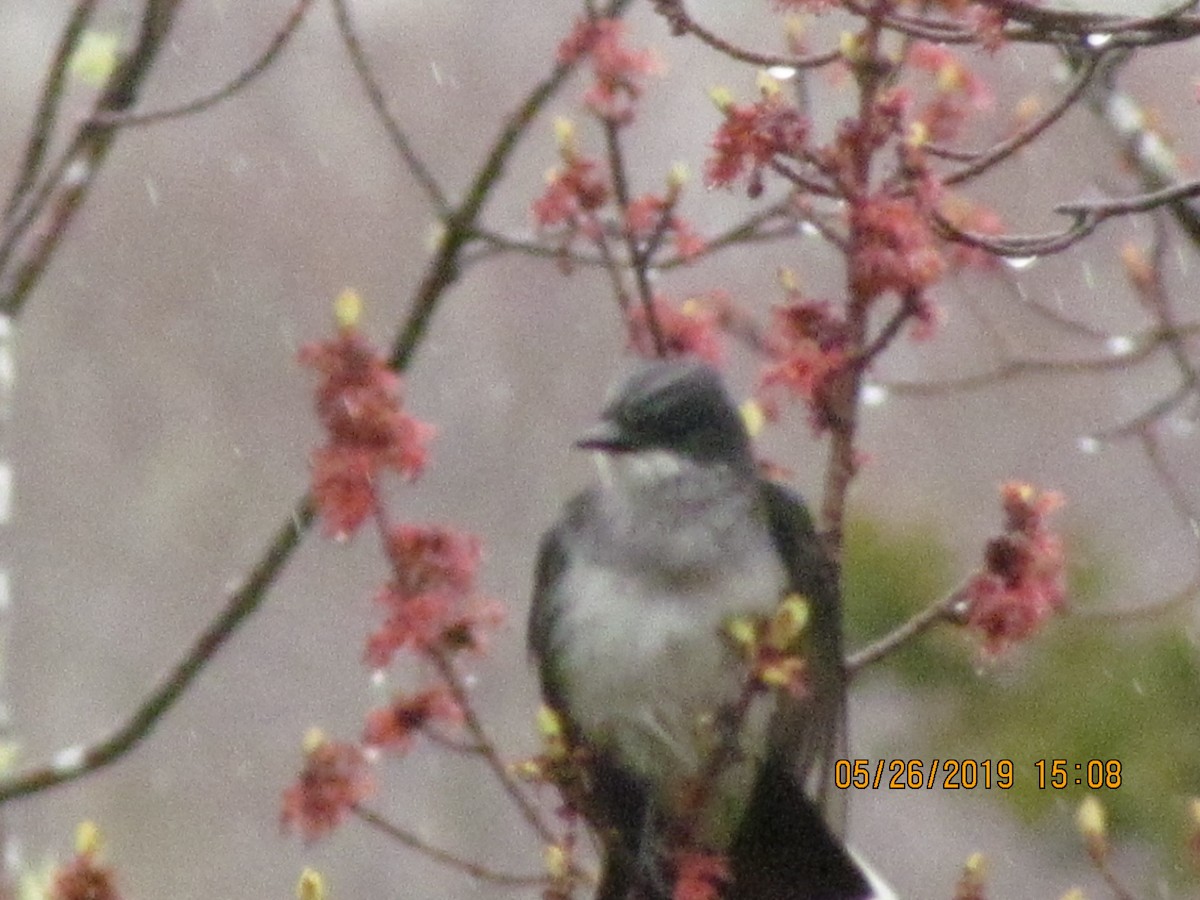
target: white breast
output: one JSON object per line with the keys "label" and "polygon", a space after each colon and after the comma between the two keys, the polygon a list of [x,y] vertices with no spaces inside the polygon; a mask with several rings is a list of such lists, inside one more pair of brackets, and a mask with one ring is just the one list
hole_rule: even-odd
{"label": "white breast", "polygon": [[[615,752],[623,764],[663,790],[660,800],[669,806],[683,780],[698,773],[712,741],[712,715],[736,698],[744,683],[745,671],[723,636],[723,627],[732,615],[770,612],[782,594],[786,582],[782,566],[764,530],[750,545],[759,548],[733,554],[728,566],[706,578],[674,583],[577,559],[569,566],[560,589],[574,600],[563,608],[556,629],[572,716],[590,742]],[[743,770],[728,772],[719,789],[740,803],[749,793],[748,778],[761,751],[769,710],[761,703],[742,730]]]}

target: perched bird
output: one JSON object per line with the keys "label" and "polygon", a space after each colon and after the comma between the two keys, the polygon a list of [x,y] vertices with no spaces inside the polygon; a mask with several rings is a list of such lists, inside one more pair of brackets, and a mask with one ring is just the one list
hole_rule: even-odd
{"label": "perched bird", "polygon": [[[667,900],[673,887],[670,837],[685,828],[691,843],[726,858],[725,900],[865,900],[892,896],[868,876],[835,834],[838,816],[832,792],[832,766],[844,742],[845,685],[837,579],[802,500],[758,474],[742,418],[712,369],[698,362],[662,361],[643,365],[614,392],[597,426],[576,443],[596,453],[600,481],[571,500],[540,545],[528,636],[546,704],[561,717],[571,744],[585,749],[587,783],[568,795],[600,836],[605,860],[597,900]],[[730,639],[727,624],[737,616],[770,617],[784,598],[799,596],[808,604],[808,621],[803,633],[804,691],[760,691],[748,708],[739,708],[749,670]],[[707,773],[712,780],[701,811],[695,810],[696,785]],[[719,748],[727,751],[716,773],[706,768]]]}

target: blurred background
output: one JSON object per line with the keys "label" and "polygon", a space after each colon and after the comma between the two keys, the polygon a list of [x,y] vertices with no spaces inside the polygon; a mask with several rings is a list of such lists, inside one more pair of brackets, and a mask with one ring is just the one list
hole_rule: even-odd
{"label": "blurred background", "polygon": [[[98,736],[127,714],[223,604],[225,591],[258,557],[305,487],[308,453],[319,438],[298,346],[331,333],[331,299],[349,285],[366,299],[365,329],[385,345],[402,319],[429,251],[434,218],[370,110],[324,4],[317,4],[275,67],[246,91],[200,115],[122,132],[91,197],[17,325],[17,397],[9,444],[16,467],[16,519],[0,545],[15,574],[11,632],[3,661],[22,759],[33,762]],[[1198,896],[1181,865],[1188,799],[1200,794],[1200,715],[1195,603],[1133,619],[1098,615],[1163,602],[1194,576],[1197,549],[1135,441],[1093,444],[1083,438],[1132,419],[1174,389],[1178,375],[1165,358],[1127,370],[1011,379],[979,390],[888,396],[865,412],[862,447],[870,457],[852,493],[855,527],[849,562],[852,643],[860,646],[941,595],[978,564],[981,543],[1000,527],[997,485],[1014,477],[1061,491],[1076,587],[1072,615],[1003,661],[983,667],[965,635],[937,633],[856,681],[851,721],[853,757],[1014,759],[1019,791],[856,792],[851,801],[851,838],[906,897],[948,897],[969,853],[989,856],[989,897],[1056,898],[1076,883],[1100,891],[1072,823],[1082,790],[1034,790],[1034,758],[1123,759],[1123,787],[1108,793],[1119,869],[1144,897]],[[102,773],[4,808],[29,864],[68,853],[76,821],[100,822],[127,897],[289,897],[302,865],[319,867],[335,897],[469,898],[502,892],[450,874],[354,823],[311,848],[278,830],[280,793],[300,768],[302,734],[311,724],[352,739],[379,694],[361,660],[362,642],[377,620],[370,598],[386,574],[370,534],[345,547],[309,535],[264,604],[141,749]],[[477,670],[478,709],[512,759],[534,752],[535,683],[524,656],[523,624],[537,539],[563,500],[589,478],[588,462],[568,447],[593,416],[626,348],[603,272],[562,273],[550,262],[509,255],[474,264],[443,301],[407,378],[407,408],[439,429],[428,475],[394,493],[397,518],[453,524],[483,537],[485,590],[510,606],[510,622]],[[502,4],[360,0],[351,7],[392,109],[448,193],[457,197],[507,113],[546,70],[577,12],[573,4],[515,0]],[[947,321],[932,341],[900,340],[876,374],[881,381],[936,381],[994,368],[996,331],[1024,358],[1102,357],[1152,323],[1128,286],[1119,249],[1152,237],[1148,217],[1110,222],[1080,248],[1026,267],[948,280],[937,292]],[[542,855],[480,765],[426,749],[381,767],[379,809],[436,843],[507,870],[538,871]],[[715,83],[752,97],[755,73],[668,31],[644,4],[634,4],[633,42],[658,46],[669,70],[651,83],[627,140],[636,192],[660,190],[674,161],[700,173],[718,116],[706,94]],[[1061,228],[1053,204],[1137,188],[1104,121],[1079,108],[1039,143],[968,190],[1020,233]],[[138,108],[173,106],[222,85],[261,53],[292,7],[286,0],[189,0]],[[737,248],[662,277],[659,287],[674,300],[719,288],[759,314],[781,299],[777,270],[791,267],[812,296],[841,297],[841,258],[813,239]],[[11,184],[52,52],[71,3],[5,0],[0,18],[0,184]],[[1122,71],[1121,87],[1147,104],[1180,154],[1200,145],[1193,88],[1200,54],[1191,44],[1146,51]],[[529,205],[556,160],[552,116],[580,114],[578,77],[528,132],[484,218],[496,231],[530,234]],[[1022,97],[1053,101],[1062,81],[1053,49],[1019,47],[980,62],[997,97],[973,145],[1002,133]],[[795,471],[795,487],[817,497],[825,451],[797,409],[763,439],[768,456]],[[779,21],[764,2],[693,2],[688,9],[720,34],[747,45],[778,48]],[[697,173],[681,208],[703,235],[716,233],[753,208],[740,192],[704,191]],[[1191,403],[1160,423],[1163,450],[1188,491],[1200,459]],[[1195,247],[1176,237],[1167,262],[1178,319],[1195,322]],[[815,128],[827,135],[851,96],[818,74],[811,82]],[[94,27],[123,34],[136,24],[140,3],[102,2]],[[740,397],[753,387],[754,359],[730,344],[730,382]],[[64,121],[87,115],[93,89],[81,81],[68,88]],[[1031,302],[1096,326],[1091,338],[1054,326]],[[838,20],[814,25],[814,46],[837,42]],[[598,134],[580,124],[582,146],[599,151]]]}

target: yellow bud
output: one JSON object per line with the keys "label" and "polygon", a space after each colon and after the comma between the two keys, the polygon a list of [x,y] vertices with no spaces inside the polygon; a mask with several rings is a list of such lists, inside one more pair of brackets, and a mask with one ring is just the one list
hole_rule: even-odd
{"label": "yellow bud", "polygon": [[790,14],[784,18],[784,30],[789,46],[796,46],[804,37],[806,30],[806,25],[803,18],[794,14]]}
{"label": "yellow bud", "polygon": [[798,657],[788,656],[763,667],[759,673],[759,679],[764,685],[775,688],[789,688],[797,684],[804,669],[804,661]]}
{"label": "yellow bud", "polygon": [[728,620],[725,626],[726,633],[738,647],[751,648],[757,642],[757,627],[752,618],[745,616],[736,616]]}
{"label": "yellow bud", "polygon": [[0,743],[0,774],[8,773],[13,769],[19,756],[19,744],[14,741],[5,741]]}
{"label": "yellow bud", "polygon": [[1076,822],[1078,830],[1084,839],[1089,853],[1096,860],[1102,859],[1107,853],[1106,833],[1107,827],[1105,810],[1096,795],[1089,795],[1081,802],[1076,814]]}
{"label": "yellow bud", "polygon": [[552,844],[546,847],[545,856],[545,865],[547,871],[553,879],[560,880],[566,877],[570,870],[570,858],[565,849],[559,844]]}
{"label": "yellow bud", "polygon": [[545,771],[540,762],[536,759],[526,759],[510,764],[509,769],[512,774],[521,779],[527,781],[538,781],[545,778]]}
{"label": "yellow bud", "polygon": [[778,96],[782,89],[781,83],[768,72],[764,70],[760,70],[756,77],[756,84],[762,96],[766,99],[772,99]]}
{"label": "yellow bud", "polygon": [[115,32],[109,32],[88,30],[83,33],[68,64],[70,73],[85,83],[94,86],[100,86],[107,80],[117,65],[120,36]]}
{"label": "yellow bud", "polygon": [[323,730],[316,726],[312,726],[306,731],[302,740],[302,750],[306,756],[310,755],[326,743],[328,739]]}
{"label": "yellow bud", "polygon": [[298,900],[325,900],[325,888],[322,876],[315,869],[305,868],[302,872],[297,884],[296,893]]}
{"label": "yellow bud", "polygon": [[839,40],[839,50],[843,58],[848,62],[853,64],[861,61],[863,57],[863,45],[861,36],[855,33],[846,31],[841,34]]}
{"label": "yellow bud", "polygon": [[671,167],[668,173],[667,180],[668,189],[676,193],[684,187],[690,179],[690,170],[686,163],[682,162],[676,162]]}
{"label": "yellow bud", "polygon": [[554,121],[553,126],[556,144],[562,157],[568,160],[575,157],[578,152],[575,123],[566,117],[557,117]]}
{"label": "yellow bud", "polygon": [[1200,798],[1191,798],[1189,805],[1189,813],[1192,824],[1197,828],[1200,829]]}
{"label": "yellow bud", "polygon": [[1063,894],[1061,900],[1085,900],[1085,896],[1082,890],[1077,887],[1073,887]]}
{"label": "yellow bud", "polygon": [[753,399],[748,399],[740,405],[739,410],[744,427],[751,438],[757,437],[765,427],[766,421],[766,415],[760,403]]}
{"label": "yellow bud", "polygon": [[101,835],[98,827],[94,822],[85,820],[77,826],[75,834],[75,850],[78,855],[92,855],[98,853],[101,847],[102,841]]}
{"label": "yellow bud", "polygon": [[536,720],[539,734],[546,740],[558,740],[563,737],[564,731],[561,716],[547,705],[541,705],[537,713]]}
{"label": "yellow bud", "polygon": [[726,112],[733,105],[734,101],[732,93],[726,88],[722,86],[711,87],[708,93],[710,99],[720,112]]}
{"label": "yellow bud", "polygon": [[907,142],[911,147],[921,147],[928,143],[930,137],[928,128],[924,122],[915,121],[911,123],[908,131]]}
{"label": "yellow bud", "polygon": [[351,288],[344,288],[334,300],[334,311],[335,319],[339,328],[345,330],[355,328],[361,318],[363,302],[359,294]]}
{"label": "yellow bud", "polygon": [[939,89],[945,92],[957,91],[962,85],[964,80],[962,67],[956,63],[948,63],[939,67],[936,77],[936,82]]}
{"label": "yellow bud", "polygon": [[809,619],[809,605],[805,597],[799,594],[790,594],[779,605],[768,626],[767,641],[771,647],[781,650],[789,648],[804,630]]}
{"label": "yellow bud", "polygon": [[799,283],[794,270],[786,267],[781,267],[778,272],[778,280],[781,288],[788,293],[795,293],[799,292]]}
{"label": "yellow bud", "polygon": [[986,874],[987,861],[985,856],[982,853],[976,852],[969,856],[964,866],[964,874],[968,874],[977,877],[981,877]]}

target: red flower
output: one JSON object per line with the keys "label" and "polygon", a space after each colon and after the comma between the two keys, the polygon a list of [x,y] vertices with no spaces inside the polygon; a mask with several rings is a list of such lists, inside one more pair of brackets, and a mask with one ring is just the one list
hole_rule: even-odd
{"label": "red flower", "polygon": [[373,793],[375,786],[370,768],[362,749],[355,744],[322,740],[306,752],[305,764],[297,782],[284,790],[280,825],[286,830],[299,829],[306,841],[311,842],[323,836],[342,823],[352,808],[366,799]]}
{"label": "red flower", "polygon": [[728,863],[724,856],[696,851],[681,851],[675,856],[676,878],[671,900],[718,900],[721,896],[721,886],[729,880],[730,875]]}
{"label": "red flower", "polygon": [[113,870],[109,867],[101,865],[96,858],[96,854],[91,852],[83,852],[75,855],[71,861],[56,871],[48,894],[50,900],[120,900],[121,896],[115,885]]}
{"label": "red flower", "polygon": [[368,746],[390,749],[399,752],[406,752],[411,745],[416,733],[429,725],[458,726],[463,722],[463,711],[446,685],[438,685],[414,695],[396,697],[389,706],[375,709],[368,713],[363,736],[363,743]]}
{"label": "red flower", "polygon": [[876,195],[852,203],[850,218],[852,240],[851,279],[854,292],[864,298],[871,299],[889,291],[903,297],[919,294],[938,281],[945,270],[945,264],[925,215],[914,198],[890,197]]}
{"label": "red flower", "polygon": [[386,469],[414,479],[425,466],[431,429],[401,411],[400,377],[388,368],[385,360],[354,327],[343,327],[336,338],[307,346],[300,351],[300,362],[320,373],[316,394],[316,412],[329,437],[326,445],[314,451],[311,463],[314,498],[328,534],[346,538],[359,528],[374,506],[378,475]]}
{"label": "red flower", "polygon": [[1028,484],[1010,482],[1002,487],[1002,502],[1006,517],[1005,532],[987,543],[983,568],[972,577],[964,592],[968,602],[967,625],[981,632],[984,640],[983,651],[987,656],[995,656],[1037,632],[1048,618],[1065,607],[1065,559],[1061,539],[1047,528],[1046,518],[1063,503],[1057,492],[1039,492]]}
{"label": "red flower", "polygon": [[625,43],[627,26],[621,19],[579,19],[572,32],[558,47],[559,62],[570,63],[586,55],[591,58],[595,80],[584,96],[585,103],[596,115],[619,124],[625,124],[633,120],[636,100],[640,97],[644,77],[662,72],[664,67],[654,50],[629,48]]}
{"label": "red flower", "polygon": [[762,171],[776,155],[796,156],[801,153],[807,140],[809,125],[806,119],[777,94],[772,94],[751,105],[730,104],[724,108],[725,120],[718,129],[711,143],[713,155],[705,164],[705,175],[708,185],[716,187],[728,186],[749,171],[749,194],[756,197],[762,190]]}
{"label": "red flower", "polygon": [[390,528],[386,536],[386,546],[394,577],[383,588],[376,599],[386,610],[385,621],[368,639],[365,657],[368,664],[377,667],[386,666],[398,650],[408,647],[421,651],[473,649],[479,651],[485,646],[487,634],[503,621],[503,606],[473,595],[480,558],[479,538],[452,529],[430,526],[399,525]]}
{"label": "red flower", "polygon": [[808,405],[814,427],[820,429],[827,426],[829,418],[826,407],[831,379],[844,368],[848,359],[845,323],[827,302],[797,300],[772,310],[772,327],[766,343],[773,361],[765,366],[759,382],[760,399],[768,410],[776,407],[774,395],[781,390]]}
{"label": "red flower", "polygon": [[598,162],[583,156],[572,155],[565,169],[555,170],[548,176],[546,191],[533,202],[532,209],[535,221],[539,228],[565,226],[572,230],[587,230],[594,227],[589,214],[596,212],[608,201],[609,187]]}
{"label": "red flower", "polygon": [[[724,355],[720,339],[718,312],[701,307],[696,301],[686,301],[681,308],[662,297],[652,299],[652,308],[665,344],[666,354],[670,357],[692,355],[718,366],[722,365]],[[655,358],[658,354],[643,304],[634,304],[629,311],[629,347],[646,358]]]}

